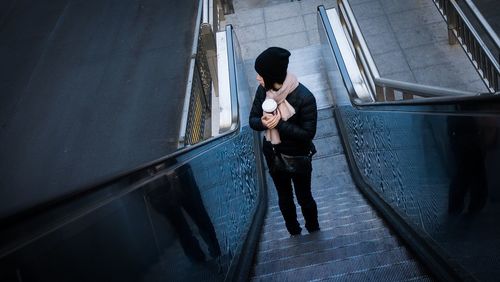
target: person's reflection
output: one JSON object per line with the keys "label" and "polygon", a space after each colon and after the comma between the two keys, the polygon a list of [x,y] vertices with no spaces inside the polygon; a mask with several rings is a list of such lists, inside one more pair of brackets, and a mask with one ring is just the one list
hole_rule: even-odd
{"label": "person's reflection", "polygon": [[[451,149],[455,157],[455,168],[449,188],[449,195],[448,212],[451,214],[459,214],[466,208],[469,213],[473,213],[478,212],[483,209],[486,204],[488,196],[487,180],[485,164],[486,151],[489,145],[496,134],[495,127],[488,126],[487,122],[487,118],[478,118],[467,116],[450,116],[448,119],[448,132],[450,140]],[[468,195],[469,200],[467,208],[465,201]]]}
{"label": "person's reflection", "polygon": [[202,250],[198,241],[192,231],[182,210],[191,217],[192,221],[197,225],[200,235],[207,244],[210,256],[214,258],[220,256],[221,252],[214,227],[206,211],[196,182],[189,165],[184,165],[172,173],[167,175],[156,181],[148,194],[149,201],[154,209],[167,218],[170,222],[175,230],[178,234],[180,243],[185,253],[192,261],[201,262],[205,260],[205,254]]}

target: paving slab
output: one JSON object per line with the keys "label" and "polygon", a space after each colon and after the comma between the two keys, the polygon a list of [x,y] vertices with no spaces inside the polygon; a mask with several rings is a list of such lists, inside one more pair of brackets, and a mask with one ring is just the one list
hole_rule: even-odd
{"label": "paving slab", "polygon": [[381,77],[396,79],[405,79],[403,81],[448,88],[470,91],[474,93],[487,92],[486,85],[477,82],[480,78],[474,67],[463,50],[459,45],[448,45],[447,25],[432,1],[422,0],[372,0],[354,1],[350,2],[355,17],[378,69]]}

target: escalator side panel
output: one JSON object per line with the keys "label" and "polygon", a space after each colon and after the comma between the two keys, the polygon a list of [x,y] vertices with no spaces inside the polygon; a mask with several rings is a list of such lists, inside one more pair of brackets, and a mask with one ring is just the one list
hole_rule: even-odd
{"label": "escalator side panel", "polygon": [[248,127],[244,127],[237,135],[201,154],[197,150],[181,156],[171,164],[175,167],[175,162],[184,165],[161,172],[145,183],[141,182],[129,184],[138,187],[134,190],[73,218],[71,222],[50,230],[5,255],[0,256],[0,281],[75,281],[141,281],[178,280],[193,281],[224,280],[231,266],[240,253],[261,197],[261,181],[255,164],[256,158],[253,146],[254,134]]}
{"label": "escalator side panel", "polygon": [[480,280],[487,280],[493,275],[497,275],[500,264],[497,258],[500,248],[500,228],[495,223],[499,215],[500,207],[497,202],[500,185],[500,178],[496,172],[500,167],[500,150],[498,134],[500,127],[500,117],[494,114],[477,116],[449,114],[428,114],[404,112],[373,111],[361,111],[349,106],[341,106],[336,111],[342,118],[347,136],[344,136],[352,151],[355,163],[365,182],[414,229],[423,234],[428,243],[437,247],[444,257],[450,258],[467,272],[466,277],[474,277]]}

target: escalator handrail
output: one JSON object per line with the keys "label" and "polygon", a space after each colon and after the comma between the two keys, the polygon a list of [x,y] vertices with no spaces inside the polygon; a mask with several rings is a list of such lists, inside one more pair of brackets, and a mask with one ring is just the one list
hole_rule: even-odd
{"label": "escalator handrail", "polygon": [[343,57],[341,53],[340,48],[335,37],[330,23],[329,22],[325,7],[321,4],[318,8],[318,12],[320,19],[321,17],[321,22],[322,26],[325,31],[326,35],[326,39],[332,52],[338,66],[345,87],[350,95],[354,90],[354,85],[348,73],[347,67]]}
{"label": "escalator handrail", "polygon": [[473,94],[472,92],[464,91],[453,89],[435,86],[431,86],[415,83],[407,82],[385,78],[378,77],[374,79],[377,85],[384,87],[390,87],[394,89],[405,91],[410,91],[418,94],[418,96],[425,97],[453,97],[469,95]]}
{"label": "escalator handrail", "polygon": [[[174,159],[198,149],[202,149],[199,154],[205,153],[225,142],[229,139],[237,137],[240,131],[240,117],[238,103],[238,92],[237,88],[235,51],[232,45],[233,29],[230,27],[226,29],[228,49],[229,74],[228,78],[230,82],[229,94],[231,100],[232,124],[230,129],[223,133],[193,145],[189,145],[174,152],[149,162],[144,163],[133,168],[122,171],[113,175],[104,177],[92,183],[83,186],[72,193],[66,194],[48,201],[34,205],[23,210],[12,214],[8,214],[0,219],[0,228],[7,228],[12,225],[18,224],[34,216],[48,211],[54,208],[70,203],[90,194],[93,194],[114,184],[129,178],[146,173],[151,178],[158,174],[183,165],[189,160],[175,163],[175,166],[170,165]],[[128,193],[133,192],[131,189]]]}
{"label": "escalator handrail", "polygon": [[226,34],[227,44],[228,64],[229,68],[229,77],[231,97],[231,103],[232,123],[231,130],[237,124],[239,127],[239,120],[240,116],[239,111],[239,107],[237,89],[236,61],[236,53],[234,47],[234,41],[233,37],[234,37],[233,29],[232,25],[228,25],[225,30]]}
{"label": "escalator handrail", "polygon": [[[422,97],[429,97],[425,99],[418,99],[391,101],[377,101],[373,95],[371,102],[359,98],[354,86],[353,79],[349,74],[348,67],[342,55],[341,48],[336,37],[324,6],[320,5],[318,8],[318,14],[321,19],[322,25],[326,34],[327,41],[335,59],[345,86],[348,92],[351,103],[355,106],[360,108],[367,107],[386,106],[390,105],[395,106],[426,105],[441,104],[445,103],[448,104],[479,103],[496,102],[500,101],[500,95],[489,93],[476,93],[460,91],[453,89],[430,86],[412,83],[371,76],[378,74],[376,67],[372,62],[370,52],[366,50],[362,52],[362,56],[365,56],[365,61],[370,74],[364,71],[364,76],[360,73],[359,77],[355,77],[354,81],[362,81],[369,89],[376,90],[368,87],[367,78],[370,77],[378,85],[382,87],[387,86],[409,92],[417,93]],[[365,42],[360,33],[356,35],[359,40]],[[352,24],[351,29],[358,29],[356,22]],[[352,44],[351,46],[342,46],[342,48],[353,48]],[[361,43],[360,46],[366,46],[366,43]],[[499,109],[494,111],[500,111]]]}

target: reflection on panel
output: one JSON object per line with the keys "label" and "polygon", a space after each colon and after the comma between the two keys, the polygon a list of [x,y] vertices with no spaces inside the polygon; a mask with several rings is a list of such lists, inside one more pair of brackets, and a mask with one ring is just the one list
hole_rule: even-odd
{"label": "reflection on panel", "polygon": [[470,116],[425,114],[394,112],[381,112],[359,111],[347,105],[339,108],[348,136],[348,140],[358,167],[366,182],[389,204],[416,228],[430,236],[445,252],[480,280],[490,280],[492,276],[497,277],[500,273],[500,226],[498,222],[500,215],[500,138],[500,117],[492,115]]}
{"label": "reflection on panel", "polygon": [[146,183],[132,182],[127,186],[122,187],[120,192],[135,187],[131,192],[111,198],[109,202],[87,209],[69,222],[48,232],[8,254],[3,253],[4,249],[0,249],[0,281],[205,281],[224,280],[245,239],[261,195],[253,147],[254,137],[252,130],[245,126],[239,134],[231,136],[202,154],[196,149],[166,163],[173,166],[187,162],[179,167],[168,169]]}
{"label": "reflection on panel", "polygon": [[176,277],[183,281],[196,281],[219,280],[224,278],[234,257],[245,238],[255,210],[259,194],[255,161],[252,145],[252,132],[247,128],[235,140],[222,144],[218,150],[212,150],[148,185],[146,197],[150,207],[150,217],[160,253],[160,261],[151,269],[147,281],[154,281],[158,279]]}

